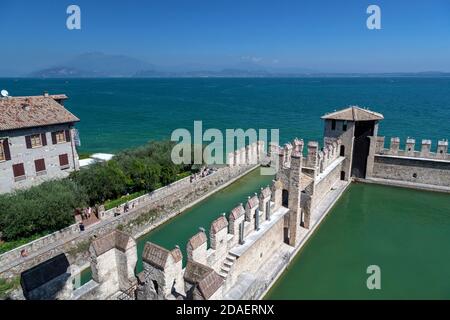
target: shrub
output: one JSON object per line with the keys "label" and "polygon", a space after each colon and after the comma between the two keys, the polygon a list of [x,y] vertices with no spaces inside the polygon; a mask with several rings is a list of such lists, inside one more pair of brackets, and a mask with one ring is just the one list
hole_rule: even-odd
{"label": "shrub", "polygon": [[81,187],[88,196],[90,205],[93,205],[104,202],[109,199],[114,199],[125,193],[130,182],[127,176],[123,172],[118,163],[114,159],[103,163],[96,163],[85,169],[72,173],[71,177],[75,183]]}
{"label": "shrub", "polygon": [[3,240],[14,240],[20,238],[32,236],[38,233],[50,233],[66,227],[74,222],[73,213],[75,208],[85,206],[87,198],[86,194],[82,188],[74,182],[67,179],[52,181],[45,182],[38,186],[8,194],[0,195],[0,228]]}
{"label": "shrub", "polygon": [[73,172],[67,179],[49,181],[28,189],[8,194],[0,195],[0,231],[1,239],[7,241],[2,248],[10,248],[15,245],[11,242],[17,239],[16,244],[20,245],[24,240],[37,234],[46,234],[56,231],[74,223],[73,213],[75,208],[80,208],[89,205],[103,204],[110,199],[109,203],[123,203],[123,195],[129,193],[133,197],[151,191],[180,179],[180,176],[187,176],[191,170],[191,165],[175,165],[171,160],[171,152],[174,142],[151,142],[144,146],[123,151],[115,156],[109,162],[99,162],[79,171]]}

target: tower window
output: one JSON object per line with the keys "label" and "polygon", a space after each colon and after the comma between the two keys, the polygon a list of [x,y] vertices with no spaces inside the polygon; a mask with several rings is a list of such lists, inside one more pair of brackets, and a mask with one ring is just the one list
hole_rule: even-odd
{"label": "tower window", "polygon": [[340,150],[340,156],[345,156],[345,146],[343,145],[341,145]]}
{"label": "tower window", "polygon": [[333,119],[331,123],[331,130],[336,130],[336,120]]}
{"label": "tower window", "polygon": [[347,131],[347,121],[344,121],[343,124],[343,131]]}

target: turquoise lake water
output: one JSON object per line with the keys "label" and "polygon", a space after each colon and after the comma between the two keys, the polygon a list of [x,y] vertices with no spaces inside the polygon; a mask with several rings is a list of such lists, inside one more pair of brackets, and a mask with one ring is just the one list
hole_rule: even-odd
{"label": "turquoise lake water", "polygon": [[193,120],[203,120],[203,129],[210,128],[280,128],[281,143],[297,137],[309,140],[322,140],[322,122],[319,117],[325,113],[351,105],[365,106],[384,114],[385,118],[381,125],[380,135],[399,136],[404,140],[408,135],[417,139],[428,138],[433,139],[433,149],[438,138],[448,138],[450,134],[450,78],[299,78],[259,79],[230,79],[202,78],[195,79],[0,79],[0,88],[6,88],[12,96],[25,95],[38,95],[45,91],[52,93],[65,93],[70,97],[65,106],[82,120],[77,126],[80,132],[82,145],[80,150],[86,152],[114,152],[129,147],[143,144],[149,140],[170,138],[171,132],[177,128],[193,129]]}

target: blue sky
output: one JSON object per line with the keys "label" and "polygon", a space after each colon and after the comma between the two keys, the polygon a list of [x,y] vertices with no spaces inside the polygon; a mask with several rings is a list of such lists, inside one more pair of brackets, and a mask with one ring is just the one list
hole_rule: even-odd
{"label": "blue sky", "polygon": [[[325,72],[385,72],[438,70],[450,72],[450,0],[373,0],[369,1],[353,0],[338,1],[310,0],[285,1],[281,0],[153,0],[141,1],[71,0],[39,1],[1,0],[0,17],[0,76],[6,72],[26,72],[61,63],[75,55],[87,52],[99,52],[129,55],[159,66],[203,66],[207,68],[229,66],[251,61],[272,68],[304,68]],[[71,4],[79,5],[81,9],[82,29],[69,31],[66,27],[66,8]],[[379,5],[382,13],[382,30],[370,30],[366,29],[367,7],[371,4]]]}

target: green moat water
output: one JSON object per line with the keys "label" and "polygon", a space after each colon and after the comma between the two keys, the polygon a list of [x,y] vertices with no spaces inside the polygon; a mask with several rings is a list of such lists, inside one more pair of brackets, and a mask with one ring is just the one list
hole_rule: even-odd
{"label": "green moat water", "polygon": [[[283,274],[264,298],[269,299],[450,299],[450,254],[448,247],[450,240],[450,195],[367,184],[352,184]],[[381,290],[368,290],[366,284],[368,276],[366,270],[369,265],[378,265],[381,269]]]}
{"label": "green moat water", "polygon": [[[258,168],[248,174],[189,209],[141,237],[137,240],[138,256],[138,262],[136,268],[136,273],[142,272],[142,252],[146,242],[150,241],[171,250],[178,244],[183,253],[184,264],[186,261],[186,244],[189,239],[198,232],[199,227],[203,227],[208,234],[211,222],[225,212],[227,214],[240,202],[244,203],[248,197],[261,190],[259,189],[272,183],[273,176],[261,176]],[[92,277],[90,267],[82,272],[81,277],[81,284],[88,282]]]}
{"label": "green moat water", "polygon": [[[283,274],[266,296],[267,299],[450,299],[450,254],[447,247],[450,242],[450,195],[367,184],[352,184]],[[260,176],[259,170],[255,170],[227,187],[142,237],[138,239],[138,260],[137,273],[142,270],[141,254],[146,241],[151,241],[170,249],[178,244],[186,258],[185,249],[187,240],[202,226],[208,231],[210,223],[223,212],[229,212],[237,203],[246,201],[246,197],[271,182],[272,177]],[[378,265],[381,269],[381,290],[368,290],[366,286],[367,275],[366,270],[369,265]],[[91,279],[90,268],[82,273],[82,284]]]}

